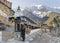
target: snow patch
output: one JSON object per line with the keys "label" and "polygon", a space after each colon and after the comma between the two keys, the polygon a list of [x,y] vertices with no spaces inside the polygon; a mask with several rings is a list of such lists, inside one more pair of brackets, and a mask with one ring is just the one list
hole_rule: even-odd
{"label": "snow patch", "polygon": [[2,31],[0,31],[0,41],[2,41]]}
{"label": "snow patch", "polygon": [[37,7],[39,9],[44,8],[42,6],[44,5],[39,4],[41,5],[35,5],[35,7]]}
{"label": "snow patch", "polygon": [[60,7],[53,7],[56,9],[60,9]]}

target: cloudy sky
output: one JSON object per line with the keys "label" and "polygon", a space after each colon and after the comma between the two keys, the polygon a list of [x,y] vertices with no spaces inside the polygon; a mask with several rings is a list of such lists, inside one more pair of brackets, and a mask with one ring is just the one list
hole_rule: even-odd
{"label": "cloudy sky", "polygon": [[39,5],[40,4],[51,7],[60,7],[60,0],[7,0],[11,2],[12,2],[12,8],[14,8],[18,6],[18,5],[24,8],[24,7],[28,7],[34,5]]}

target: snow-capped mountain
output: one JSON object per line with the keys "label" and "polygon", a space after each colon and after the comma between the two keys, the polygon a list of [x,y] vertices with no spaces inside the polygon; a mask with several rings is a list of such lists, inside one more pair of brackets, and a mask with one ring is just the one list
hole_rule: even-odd
{"label": "snow-capped mountain", "polygon": [[[19,8],[22,10],[20,11],[25,11],[26,10],[30,12],[39,17],[42,18],[47,15],[48,12],[53,12],[60,13],[60,7],[50,7],[46,6],[39,4],[41,5],[34,5],[28,8],[22,9],[24,8]],[[16,9],[13,10],[16,11]]]}
{"label": "snow-capped mountain", "polygon": [[48,18],[49,17],[45,16],[42,18],[35,15],[37,14],[34,14],[28,10],[26,8],[23,12],[24,16],[28,17],[30,19],[36,23],[38,23],[38,22],[47,20]]}
{"label": "snow-capped mountain", "polygon": [[28,8],[25,9],[29,11],[30,11],[30,12],[39,17],[42,18],[47,15],[47,14],[49,11],[53,12],[60,13],[60,9],[59,9],[52,7],[53,8],[42,5],[35,5],[33,6],[32,6]]}

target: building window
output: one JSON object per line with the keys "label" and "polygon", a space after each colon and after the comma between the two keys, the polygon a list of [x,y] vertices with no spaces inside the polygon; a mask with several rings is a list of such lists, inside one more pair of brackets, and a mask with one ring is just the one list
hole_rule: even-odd
{"label": "building window", "polygon": [[7,8],[8,7],[4,6],[4,12],[7,12]]}
{"label": "building window", "polygon": [[8,7],[4,6],[5,9],[8,9],[6,8]]}

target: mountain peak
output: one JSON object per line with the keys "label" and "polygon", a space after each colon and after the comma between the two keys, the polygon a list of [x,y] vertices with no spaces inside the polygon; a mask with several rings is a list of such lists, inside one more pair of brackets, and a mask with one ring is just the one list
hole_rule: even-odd
{"label": "mountain peak", "polygon": [[33,6],[39,8],[37,9],[43,8],[43,5],[42,4],[38,5],[33,5],[32,8]]}

